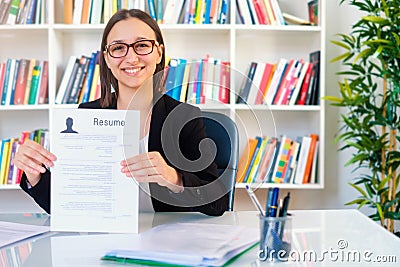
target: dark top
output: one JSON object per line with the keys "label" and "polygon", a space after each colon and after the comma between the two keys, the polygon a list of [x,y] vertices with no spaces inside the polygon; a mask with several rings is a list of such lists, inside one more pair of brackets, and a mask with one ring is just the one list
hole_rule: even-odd
{"label": "dark top", "polygon": [[[203,121],[200,117],[201,113],[199,108],[177,101],[166,95],[161,95],[153,107],[149,134],[148,151],[158,151],[169,165],[174,167],[182,178],[183,184],[185,188],[182,193],[173,193],[167,188],[154,183],[149,183],[153,207],[156,212],[174,212],[195,211],[210,215],[218,216],[223,214],[227,210],[228,202],[227,188],[223,184],[217,180],[217,168],[214,162],[200,169],[197,161],[206,154],[207,148],[199,152],[200,141],[206,137]],[[22,189],[30,195],[46,212],[50,213],[50,172],[48,171],[40,176],[42,176],[38,184],[28,190],[27,183],[25,174],[23,174],[20,185]],[[80,104],[78,108],[101,109],[99,100]],[[117,109],[116,97],[115,96],[112,105],[105,109]]]}

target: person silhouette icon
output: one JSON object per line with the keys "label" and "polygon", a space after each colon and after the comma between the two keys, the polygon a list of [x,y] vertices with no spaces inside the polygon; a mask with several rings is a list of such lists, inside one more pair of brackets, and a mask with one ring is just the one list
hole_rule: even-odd
{"label": "person silhouette icon", "polygon": [[74,120],[70,117],[69,116],[66,120],[66,123],[67,129],[64,130],[59,133],[79,133],[77,132],[76,131],[72,129],[73,121]]}

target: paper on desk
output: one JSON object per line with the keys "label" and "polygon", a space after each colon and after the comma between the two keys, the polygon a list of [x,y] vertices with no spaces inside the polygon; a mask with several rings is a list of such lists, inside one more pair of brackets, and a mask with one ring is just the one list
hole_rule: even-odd
{"label": "paper on desk", "polygon": [[107,252],[103,259],[108,260],[112,260],[129,259],[141,261],[151,261],[188,266],[220,266],[224,264],[232,258],[244,251],[259,241],[259,232],[257,228],[249,228],[242,226],[238,226],[213,224],[178,223],[176,224],[167,224],[158,226],[139,235],[138,236],[139,242],[132,242],[132,248],[128,249],[118,249]]}
{"label": "paper on desk", "polygon": [[18,241],[50,231],[48,226],[40,226],[16,223],[0,221],[0,247],[11,244]]}
{"label": "paper on desk", "polygon": [[52,115],[50,149],[58,157],[52,170],[51,191],[51,231],[97,232],[111,232],[138,233],[138,185],[134,180],[125,176],[121,171],[120,162],[127,157],[131,157],[139,153],[139,112],[131,110],[67,109],[55,109]]}

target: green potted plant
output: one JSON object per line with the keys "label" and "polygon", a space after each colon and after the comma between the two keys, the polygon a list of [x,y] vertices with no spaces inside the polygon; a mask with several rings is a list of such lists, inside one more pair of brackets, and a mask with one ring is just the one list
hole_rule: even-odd
{"label": "green potted plant", "polygon": [[340,0],[340,5],[345,4],[356,7],[363,15],[353,26],[350,34],[338,34],[338,39],[331,42],[345,49],[344,53],[334,58],[331,62],[341,62],[344,71],[337,73],[342,79],[339,83],[339,96],[328,96],[324,98],[336,106],[341,107],[341,120],[342,126],[336,140],[341,142],[340,150],[351,150],[352,155],[346,166],[350,165],[359,172],[350,185],[360,193],[359,197],[345,205],[356,205],[360,208],[366,205],[371,207],[375,212],[369,216],[375,220],[379,220],[384,227],[392,232],[396,232],[394,225],[394,220],[400,220],[400,193],[399,189],[400,171],[400,153],[399,149],[400,133],[400,0]]}

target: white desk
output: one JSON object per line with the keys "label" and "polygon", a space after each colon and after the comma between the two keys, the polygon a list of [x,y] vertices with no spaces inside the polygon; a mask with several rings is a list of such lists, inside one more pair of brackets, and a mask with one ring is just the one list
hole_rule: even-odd
{"label": "white desk", "polygon": [[[293,231],[292,244],[294,250],[299,254],[292,254],[292,258],[301,257],[305,254],[307,259],[301,258],[298,262],[274,263],[272,265],[296,266],[400,266],[400,239],[385,230],[357,210],[327,210],[323,211],[292,211],[293,217],[292,225]],[[52,266],[60,267],[67,266],[123,266],[119,263],[107,262],[99,260],[105,251],[115,248],[129,247],[129,241],[132,235],[120,234],[54,233],[52,232],[0,249],[0,260],[11,256],[8,266],[37,266],[43,267]],[[172,213],[142,214],[140,220],[140,232],[154,226],[165,223],[182,222],[189,222],[244,225],[252,227],[258,227],[258,220],[257,213],[252,211],[242,211],[238,212],[227,212],[221,217],[211,217],[195,213]],[[37,214],[0,214],[0,220],[5,221],[41,225],[48,225],[48,216]],[[258,245],[233,262],[230,266],[266,266],[272,263],[258,260]],[[3,263],[0,261],[0,266],[7,266]],[[374,260],[387,261],[378,263]],[[347,246],[342,249],[338,246]],[[324,254],[325,258],[321,260]]]}

